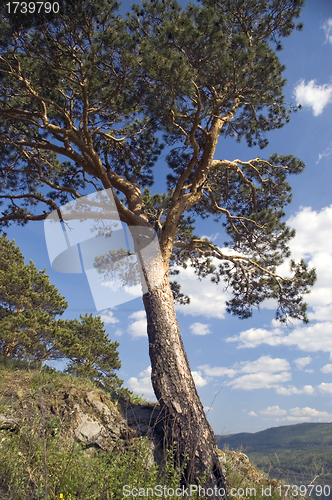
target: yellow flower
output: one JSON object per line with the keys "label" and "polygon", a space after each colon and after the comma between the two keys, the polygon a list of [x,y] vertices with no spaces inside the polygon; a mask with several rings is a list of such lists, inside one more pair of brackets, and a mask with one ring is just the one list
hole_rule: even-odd
{"label": "yellow flower", "polygon": [[60,499],[64,499],[64,497],[63,493],[60,493],[59,497]]}

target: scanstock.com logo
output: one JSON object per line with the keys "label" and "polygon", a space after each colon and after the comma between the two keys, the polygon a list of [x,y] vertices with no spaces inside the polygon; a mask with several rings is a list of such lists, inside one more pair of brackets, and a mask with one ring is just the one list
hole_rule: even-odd
{"label": "scanstock.com logo", "polygon": [[135,226],[129,227],[120,220],[111,188],[93,193],[69,202],[51,213],[44,221],[44,229],[48,253],[52,267],[56,271],[63,273],[81,273],[85,272],[87,277],[97,311],[122,304],[140,296],[148,291],[147,279],[153,285],[153,269],[161,256],[157,233],[152,229],[145,226]]}

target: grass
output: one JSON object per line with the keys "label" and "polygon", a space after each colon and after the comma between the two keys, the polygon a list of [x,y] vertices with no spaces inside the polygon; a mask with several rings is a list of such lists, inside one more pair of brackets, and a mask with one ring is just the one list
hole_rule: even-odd
{"label": "grass", "polygon": [[[96,385],[90,380],[63,374],[47,368],[32,369],[31,365],[23,366],[16,362],[0,363],[0,414],[15,417],[21,422],[18,431],[0,430],[0,500],[121,500],[125,498],[131,499],[141,496],[152,498],[173,499],[180,498],[174,493],[180,482],[180,471],[174,467],[171,459],[161,472],[152,458],[149,441],[145,438],[131,438],[126,441],[118,439],[111,451],[106,452],[96,447],[73,441],[71,429],[72,419],[69,412],[65,410],[64,395],[86,390],[97,390]],[[257,485],[251,476],[238,470],[229,459],[225,464],[229,491],[236,490],[230,497],[236,500],[264,500],[268,497],[263,492],[272,484],[267,479]],[[108,393],[104,393],[110,408],[119,410],[126,395],[133,403],[147,403],[129,392],[115,395],[116,400],[110,401]],[[275,485],[268,500],[281,500]],[[136,495],[123,495],[126,484],[130,490],[135,487]],[[160,494],[160,488],[165,488],[165,494]],[[199,497],[192,495],[193,500]],[[254,487],[256,495],[252,495]]]}
{"label": "grass", "polygon": [[[179,483],[178,472],[169,467],[160,476],[158,467],[151,459],[151,451],[147,438],[133,438],[124,444],[123,439],[115,444],[112,452],[106,452],[98,448],[74,441],[69,435],[70,421],[67,413],[63,411],[63,396],[74,388],[78,390],[97,390],[96,385],[88,379],[76,377],[40,367],[36,370],[16,362],[0,363],[0,385],[1,389],[0,414],[17,417],[22,423],[16,433],[0,429],[0,495],[2,500],[119,500],[123,498],[123,487],[129,484],[131,488],[154,488],[160,484],[174,489]],[[117,401],[108,401],[109,406],[119,408],[121,400],[127,395],[131,403],[146,403],[142,398],[137,397],[128,391],[117,395]]]}

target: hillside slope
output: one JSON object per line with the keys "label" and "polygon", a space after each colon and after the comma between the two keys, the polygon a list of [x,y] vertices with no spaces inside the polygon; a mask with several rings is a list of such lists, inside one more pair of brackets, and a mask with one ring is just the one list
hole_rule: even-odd
{"label": "hillside slope", "polygon": [[317,476],[316,483],[325,484],[332,484],[332,423],[303,423],[299,424],[271,428],[255,433],[242,433],[218,437],[218,447],[222,450],[225,446],[232,450],[243,450],[254,464],[275,479],[279,479],[298,484],[308,484]]}
{"label": "hillside slope", "polygon": [[[17,362],[11,368],[0,363],[0,500],[121,500],[125,497],[132,500],[138,495],[123,495],[125,485],[147,489],[162,485],[171,489],[179,486],[181,471],[175,468],[171,460],[163,467],[158,468],[158,454],[160,438],[158,434],[158,405],[137,404],[137,399],[119,402],[88,380],[56,372],[17,369]],[[220,451],[219,456],[229,489],[240,490],[240,495],[232,494],[232,500],[253,500],[252,491],[258,492],[254,500],[264,500],[262,493],[267,488],[271,493],[268,500],[282,500],[279,489],[280,485],[275,481],[270,481],[250,464],[248,458],[242,453]],[[163,496],[164,500],[177,498],[172,494]],[[246,495],[247,487],[250,493]]]}

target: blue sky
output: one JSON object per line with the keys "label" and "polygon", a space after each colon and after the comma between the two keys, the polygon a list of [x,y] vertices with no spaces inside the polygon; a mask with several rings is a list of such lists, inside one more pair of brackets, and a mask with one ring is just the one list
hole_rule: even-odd
{"label": "blue sky", "polygon": [[[225,313],[226,293],[222,285],[217,286],[207,280],[197,281],[191,269],[182,272],[179,280],[185,293],[191,295],[191,305],[177,307],[178,319],[197,388],[215,433],[254,432],[268,427],[303,422],[332,422],[332,124],[332,4],[330,0],[308,0],[303,12],[304,30],[284,40],[284,50],[278,55],[287,68],[284,75],[288,81],[285,91],[287,103],[302,103],[304,109],[292,115],[290,124],[269,134],[269,145],[263,152],[228,139],[221,139],[217,151],[216,158],[248,160],[257,156],[268,157],[271,153],[292,154],[305,162],[307,167],[304,173],[289,180],[293,189],[293,200],[287,209],[287,221],[298,232],[291,244],[292,256],[296,259],[304,258],[317,269],[318,280],[308,298],[310,323],[306,325],[296,322],[284,328],[274,320],[274,303],[266,302],[250,319],[242,321]],[[122,367],[119,374],[129,388],[154,400],[150,379],[145,315],[141,299],[137,299],[100,312],[112,340],[118,340]],[[13,226],[6,231],[9,238],[14,238],[27,259],[32,259],[39,269],[46,268],[51,280],[70,303],[64,317],[76,317],[89,311],[97,314],[86,274],[63,274],[52,269],[46,247],[43,223],[31,222],[25,228]],[[198,220],[196,233],[210,237],[222,248],[224,241],[222,228],[213,222]],[[159,167],[155,190],[163,189],[165,169]],[[101,289],[104,295],[117,293],[104,284]]]}

